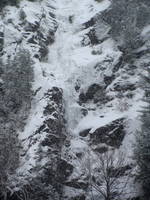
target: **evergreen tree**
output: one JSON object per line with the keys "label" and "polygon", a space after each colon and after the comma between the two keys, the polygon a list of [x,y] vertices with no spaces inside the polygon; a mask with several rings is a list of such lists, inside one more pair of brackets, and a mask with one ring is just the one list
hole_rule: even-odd
{"label": "evergreen tree", "polygon": [[10,186],[9,177],[13,174],[17,167],[19,162],[19,141],[17,133],[18,130],[24,127],[24,120],[27,116],[29,111],[32,97],[32,88],[33,74],[32,61],[29,52],[25,50],[21,50],[15,57],[13,60],[8,60],[6,64],[0,62],[0,92],[0,125],[1,123],[0,130],[0,194],[5,200],[8,193],[8,189]]}
{"label": "evergreen tree", "polygon": [[8,60],[7,64],[3,66],[3,70],[4,72],[2,76],[3,83],[2,84],[2,91],[3,95],[1,95],[0,99],[0,103],[3,105],[1,110],[7,117],[10,121],[10,118],[14,118],[14,115],[18,116],[19,112],[23,110],[22,114],[23,113],[25,113],[29,110],[32,96],[32,88],[33,74],[32,61],[29,52],[24,50],[21,50],[16,57],[12,60]]}
{"label": "evergreen tree", "polygon": [[146,102],[146,106],[144,106],[141,112],[141,120],[142,124],[141,129],[137,134],[136,142],[135,157],[136,158],[139,169],[138,177],[142,185],[143,191],[143,195],[145,200],[149,200],[150,198],[150,189],[149,191],[150,185],[150,68],[148,68],[147,71],[147,76],[143,76],[142,86],[145,92],[145,97],[143,101]]}

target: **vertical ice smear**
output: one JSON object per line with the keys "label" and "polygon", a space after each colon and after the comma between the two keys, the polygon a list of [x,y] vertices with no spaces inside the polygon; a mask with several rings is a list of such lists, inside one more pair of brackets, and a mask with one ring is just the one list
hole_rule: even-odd
{"label": "vertical ice smear", "polygon": [[111,1],[105,0],[99,3],[93,0],[85,0],[80,2],[75,0],[70,1],[64,0],[62,1],[56,1],[56,20],[58,24],[58,28],[55,37],[55,43],[49,47],[49,56],[48,60],[49,66],[48,70],[50,70],[49,73],[53,73],[56,81],[56,85],[63,88],[64,93],[64,97],[66,104],[66,109],[67,109],[66,113],[68,121],[68,130],[74,128],[77,124],[80,118],[79,107],[76,102],[77,100],[77,95],[74,88],[75,86],[75,81],[77,80],[78,76],[82,75],[87,74],[86,76],[91,76],[92,71],[92,67],[100,60],[99,55],[92,55],[91,50],[92,52],[92,47],[88,46],[82,48],[81,43],[84,35],[83,24],[89,20],[97,14],[109,7]]}

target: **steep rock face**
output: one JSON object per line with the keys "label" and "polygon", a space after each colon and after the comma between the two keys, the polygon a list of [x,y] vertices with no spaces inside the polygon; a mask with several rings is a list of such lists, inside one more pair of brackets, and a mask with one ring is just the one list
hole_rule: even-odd
{"label": "steep rock face", "polygon": [[[86,137],[89,136],[89,143],[98,150],[98,145],[103,144],[117,148],[119,148],[122,143],[123,140],[125,135],[125,125],[124,118],[120,119],[118,119],[113,121],[110,123],[106,125],[96,129],[95,131],[90,133],[91,129],[88,129],[81,132],[78,134],[82,137]],[[97,148],[95,147],[96,145],[97,147]]]}
{"label": "steep rock face", "polygon": [[[19,134],[19,138],[22,143],[22,149],[20,153],[20,165],[16,173],[10,182],[10,187],[14,193],[12,197],[9,194],[9,189],[8,192],[8,198],[12,198],[18,199],[20,195],[24,198],[37,199],[59,199],[62,194],[62,184],[72,172],[73,166],[61,158],[61,151],[66,135],[64,113],[63,92],[61,88],[48,83],[46,87],[42,84],[47,81],[47,75],[39,61],[47,61],[48,51],[48,45],[52,45],[54,41],[54,35],[57,28],[57,24],[55,20],[55,6],[50,2],[44,1],[40,3],[38,2],[31,2],[25,1],[21,3],[19,8],[11,7],[6,7],[4,10],[4,15],[1,15],[1,50],[4,60],[11,58],[21,49],[27,49],[30,53],[34,62],[35,80],[33,85],[34,97],[29,118],[26,123],[27,123],[23,132]],[[64,168],[62,173],[62,164]]]}
{"label": "steep rock face", "polygon": [[123,121],[124,123],[124,119],[118,119],[114,121],[106,126],[98,128],[93,134],[92,132],[91,139],[91,143],[96,144],[104,143],[111,146],[118,148],[121,144],[125,135],[124,126]]}
{"label": "steep rock face", "polygon": [[[72,1],[65,0],[59,1],[48,1],[44,0],[41,2],[34,2],[22,1],[19,8],[11,7],[6,7],[4,15],[1,15],[0,50],[4,60],[15,55],[20,48],[28,49],[33,57],[34,63],[35,80],[33,84],[34,96],[32,102],[30,114],[28,118],[23,132],[19,132],[19,138],[22,143],[22,148],[20,154],[20,165],[15,174],[11,188],[15,191],[16,195],[11,197],[17,199],[18,194],[28,195],[28,199],[53,200],[91,200],[92,196],[97,200],[102,196],[91,187],[91,177],[98,178],[93,175],[101,170],[97,166],[97,161],[99,157],[107,152],[114,152],[118,155],[121,151],[126,161],[119,171],[122,171],[117,178],[126,178],[136,166],[132,159],[133,153],[133,149],[134,135],[139,125],[139,113],[137,112],[140,108],[141,104],[142,91],[139,87],[139,76],[142,72],[142,67],[148,65],[149,45],[149,28],[145,27],[148,23],[143,16],[144,24],[138,22],[138,33],[144,42],[140,42],[132,49],[125,37],[120,39],[123,26],[132,20],[132,5],[127,22],[122,20],[128,16],[124,12],[120,14],[120,2],[125,6],[122,11],[133,2],[129,1],[115,1],[104,0],[99,2],[94,0]],[[133,184],[134,176],[131,176],[125,192],[130,194],[122,198],[131,198],[138,195],[136,189],[136,185]],[[118,26],[119,18],[119,13],[123,23],[120,28]],[[143,0],[143,5],[148,5],[148,2]],[[111,169],[115,173],[119,169]],[[117,29],[113,28],[114,22]],[[139,6],[137,0],[135,6]]]}
{"label": "steep rock face", "polygon": [[[118,6],[110,7],[107,13],[107,8],[105,8],[105,12],[101,12],[101,9],[92,17],[82,24],[83,30],[83,38],[81,42],[82,46],[81,49],[84,49],[87,56],[87,62],[84,61],[84,57],[81,53],[80,59],[83,67],[81,72],[80,68],[77,76],[74,75],[73,80],[75,79],[75,96],[76,100],[73,108],[69,107],[73,111],[76,116],[76,109],[78,110],[78,114],[75,118],[69,111],[69,118],[73,119],[74,123],[70,125],[70,132],[72,132],[71,145],[66,151],[72,159],[75,169],[70,177],[70,181],[65,190],[68,196],[65,196],[66,199],[72,199],[69,196],[75,195],[75,199],[81,192],[86,200],[92,198],[89,192],[89,184],[87,188],[79,184],[80,181],[90,183],[87,171],[86,162],[89,158],[87,154],[94,156],[98,153],[99,155],[115,149],[115,152],[123,152],[126,162],[122,168],[126,171],[126,178],[135,167],[131,158],[133,154],[133,149],[134,135],[140,124],[137,112],[141,105],[140,97],[143,93],[139,87],[139,74],[141,73],[142,69],[136,58],[135,53],[137,48],[143,45],[143,42],[139,41],[139,46],[131,47],[127,46],[127,51],[124,51],[124,45],[128,45],[128,41],[124,37],[124,44],[121,44],[119,39],[120,35],[116,33],[117,38],[112,35],[113,28],[107,21],[106,25],[106,13],[110,19],[112,12],[117,12]],[[132,191],[136,191],[136,185],[134,189],[132,184],[131,191],[128,187],[124,189],[132,192],[124,198],[129,198],[137,194]],[[134,34],[138,34],[139,38],[142,27],[138,33],[133,33],[132,38],[134,43]],[[88,48],[90,47],[92,56],[88,56]],[[95,199],[101,197],[94,192]],[[129,182],[133,182],[133,177],[129,177]],[[107,2],[103,1],[98,5],[102,5]],[[140,62],[144,59],[140,56]],[[130,168],[126,170],[129,163]],[[76,185],[80,186],[78,191]],[[123,177],[125,173],[122,173],[121,177]],[[96,164],[93,163],[92,168]],[[129,21],[131,16],[129,15]]]}
{"label": "steep rock face", "polygon": [[[15,52],[19,51],[20,47],[30,49],[30,53],[36,58],[40,60],[45,60],[48,53],[48,50],[47,45],[53,43],[54,39],[54,34],[57,28],[57,24],[55,20],[55,15],[51,16],[50,13],[54,13],[54,7],[49,7],[49,4],[46,2],[30,2],[26,1],[21,3],[19,7],[19,8],[7,6],[4,10],[2,15],[1,16],[1,25],[0,23],[1,31],[1,37],[2,35],[1,42],[2,50],[1,50],[3,55],[11,57]],[[38,9],[38,14],[37,12]]]}
{"label": "steep rock face", "polygon": [[[22,163],[21,170],[24,165],[30,169],[24,169],[23,174],[28,181],[29,178],[29,183],[32,187],[31,192],[29,189],[29,198],[34,199],[38,198],[40,193],[41,199],[48,199],[50,195],[52,199],[55,198],[60,198],[62,191],[62,184],[71,173],[74,167],[61,158],[61,149],[65,140],[66,136],[64,116],[63,99],[63,94],[61,89],[57,87],[53,87],[44,94],[44,98],[47,103],[43,111],[43,116],[44,120],[36,131],[30,136],[24,139],[24,143],[27,148],[28,149],[24,149],[24,153],[22,159],[25,161]],[[22,186],[26,188],[26,185]],[[61,170],[63,166],[63,171]],[[38,182],[38,185],[35,183]],[[28,171],[30,172],[28,175]]]}

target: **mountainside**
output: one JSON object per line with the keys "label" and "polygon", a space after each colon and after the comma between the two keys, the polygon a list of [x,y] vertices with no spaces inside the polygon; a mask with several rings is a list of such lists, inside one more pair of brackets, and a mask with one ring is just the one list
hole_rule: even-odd
{"label": "mountainside", "polygon": [[[31,200],[92,200],[105,199],[105,193],[108,188],[105,184],[107,171],[113,181],[110,193],[116,199],[138,199],[140,192],[140,185],[134,180],[137,166],[133,156],[136,132],[141,128],[140,115],[139,111],[144,104],[142,100],[144,93],[140,86],[141,74],[145,73],[143,68],[149,65],[150,31],[149,19],[150,15],[150,2],[146,0],[131,0],[127,1],[121,0],[50,0],[32,1],[21,0],[18,6],[6,6],[0,13],[0,52],[4,63],[14,59],[17,54],[23,50],[29,51],[33,63],[34,79],[32,83],[33,94],[30,107],[19,112],[17,134],[20,145],[19,149],[18,164],[9,178],[6,192],[8,196],[1,194],[2,199],[20,200],[18,199]],[[105,169],[105,161],[107,169]]]}

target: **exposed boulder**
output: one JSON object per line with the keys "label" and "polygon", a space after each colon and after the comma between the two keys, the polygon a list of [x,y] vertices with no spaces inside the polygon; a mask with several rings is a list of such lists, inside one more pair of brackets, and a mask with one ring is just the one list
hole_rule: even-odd
{"label": "exposed boulder", "polygon": [[[107,151],[108,151],[108,147],[106,145],[117,148],[119,148],[122,143],[123,140],[126,132],[125,131],[125,126],[124,122],[125,120],[124,118],[120,118],[120,119],[115,120],[108,124],[97,129],[92,133],[91,132],[90,133],[91,129],[87,129],[80,132],[79,134],[81,137],[85,137],[89,136],[89,142],[91,145],[93,150],[99,152],[99,153],[103,153]],[[103,145],[100,145],[101,144]]]}
{"label": "exposed boulder", "polygon": [[110,146],[117,148],[119,148],[122,143],[123,140],[126,132],[125,131],[124,118],[120,118],[120,119],[115,120],[109,124],[105,126],[101,127],[97,129],[92,133],[90,135],[90,141],[91,145],[97,145],[101,143],[104,143]]}
{"label": "exposed boulder", "polygon": [[87,103],[89,101],[93,101],[94,103],[98,103],[98,102],[102,103],[102,104],[107,102],[108,101],[108,97],[106,96],[104,87],[99,85],[100,84],[93,83],[95,84],[90,85],[86,92],[84,93],[85,92],[80,93],[79,98],[79,102],[82,103]]}
{"label": "exposed boulder", "polygon": [[82,131],[78,134],[82,137],[85,137],[89,135],[89,131],[92,129],[87,129]]}
{"label": "exposed boulder", "polygon": [[102,87],[101,86],[97,84],[94,84],[90,86],[87,91],[86,94],[87,99],[91,100],[92,98],[93,100],[94,96],[97,92],[102,90],[104,88]]}

